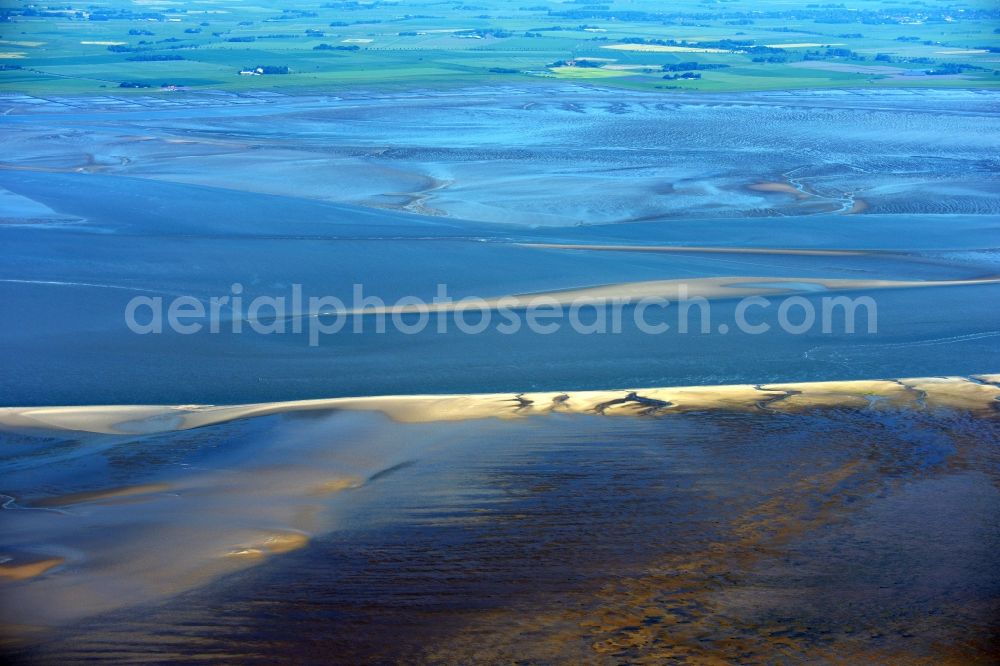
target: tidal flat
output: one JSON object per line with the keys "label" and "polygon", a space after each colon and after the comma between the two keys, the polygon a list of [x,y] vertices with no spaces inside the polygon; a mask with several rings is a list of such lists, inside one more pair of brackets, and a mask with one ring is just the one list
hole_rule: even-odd
{"label": "tidal flat", "polygon": [[397,210],[470,221],[537,226],[593,225],[667,219],[791,216],[860,212],[894,214],[996,214],[996,92],[964,90],[782,92],[668,97],[565,85],[460,90],[447,93],[308,96],[234,94],[73,98],[3,98],[9,112],[4,165],[36,170],[100,173]]}
{"label": "tidal flat", "polygon": [[[0,282],[3,297],[0,398],[4,405],[233,403],[369,395],[587,389],[621,386],[672,386],[968,374],[993,371],[1000,365],[998,295],[997,96],[983,91],[844,91],[672,97],[567,86],[344,96],[180,94],[176,97],[5,98],[5,150],[0,171],[4,252]],[[542,294],[617,285],[615,293],[636,294],[641,283],[753,284],[761,295],[795,292],[818,306],[834,283],[850,288],[836,293],[877,298],[877,335],[860,320],[857,333],[845,335],[843,325],[787,336],[775,323],[775,307],[756,312],[771,332],[748,336],[734,327],[738,288],[714,302],[707,330],[646,336],[629,327],[616,334],[577,335],[573,332],[464,335],[430,329],[414,334],[341,331],[310,347],[307,334],[210,333],[135,335],[124,324],[125,305],[137,295],[170,299],[185,295],[205,303],[239,285],[246,303],[257,296],[286,298],[297,283],[307,295],[351,299],[355,284],[390,305],[407,296],[430,301],[443,283],[454,298]],[[922,289],[884,289],[892,281]],[[308,304],[288,315],[309,317]]]}
{"label": "tidal flat", "polygon": [[383,399],[365,407],[346,401],[213,423],[191,430],[147,416],[148,433],[96,432],[128,411],[34,409],[20,424],[3,414],[4,509],[0,514],[6,554],[0,615],[7,652],[24,663],[73,663],[90,660],[232,663],[496,663],[663,663],[667,661],[769,663],[792,660],[904,663],[987,663],[995,652],[1000,591],[995,564],[999,512],[997,376],[762,387],[710,387],[564,396],[547,412],[545,396],[468,396]]}
{"label": "tidal flat", "polygon": [[[0,622],[5,656],[29,664],[94,661],[248,663],[773,663],[777,662],[988,663],[1000,643],[998,406],[1000,357],[1000,198],[997,187],[998,93],[966,90],[820,91],[670,96],[565,84],[409,92],[322,94],[208,93],[0,98],[5,151],[0,158]],[[450,297],[482,299],[476,322],[522,314],[533,298],[585,303],[582,329],[462,332],[460,305],[435,306],[419,331],[413,297],[431,303],[443,284]],[[216,328],[135,332],[125,321],[130,302],[209,304],[227,297]],[[868,299],[875,307],[796,331],[781,323],[780,298],[821,313],[828,298]],[[664,306],[654,334],[636,324],[646,296],[681,301],[685,294],[706,304],[680,314]],[[337,316],[309,296],[355,301],[357,286],[385,304],[347,309],[345,327],[312,336]],[[621,330],[597,326],[601,299],[621,300]],[[288,307],[260,318],[235,302],[287,298]],[[746,297],[775,301],[753,310],[754,331],[738,325]]]}

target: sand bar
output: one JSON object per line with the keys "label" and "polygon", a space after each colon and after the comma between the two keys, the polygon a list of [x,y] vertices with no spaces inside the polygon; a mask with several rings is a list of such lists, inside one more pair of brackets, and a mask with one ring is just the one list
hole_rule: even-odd
{"label": "sand bar", "polygon": [[[756,296],[776,296],[857,290],[891,289],[968,286],[1000,283],[1000,278],[957,280],[920,281],[794,277],[711,277],[640,281],[474,299],[447,303],[389,306],[347,310],[344,314],[352,316],[367,315],[421,313],[445,313],[463,311],[501,310],[522,310],[530,308],[593,305],[605,306],[614,303],[626,305],[639,303],[645,299],[664,299],[674,302],[696,298],[713,299],[729,299]],[[307,316],[315,316],[321,313],[311,313]]]}
{"label": "sand bar", "polygon": [[221,406],[213,405],[136,405],[0,408],[0,425],[12,428],[39,428],[111,434],[145,434],[191,429],[255,416],[315,410],[379,411],[398,423],[420,423],[496,418],[518,418],[556,413],[645,416],[708,410],[747,411],[763,410],[789,412],[824,406],[852,407],[889,406],[929,409],[960,409],[983,415],[995,413],[1000,400],[999,375],[977,375],[973,377],[951,377],[892,380],[868,380],[760,385],[739,385],[620,389],[599,391],[387,396],[322,399]]}

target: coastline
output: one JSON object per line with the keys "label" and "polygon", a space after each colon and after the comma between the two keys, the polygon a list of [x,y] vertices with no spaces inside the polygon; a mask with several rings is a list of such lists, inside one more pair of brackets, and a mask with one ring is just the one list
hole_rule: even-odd
{"label": "coastline", "polygon": [[398,423],[426,423],[494,418],[506,419],[553,414],[594,414],[606,416],[665,416],[676,413],[711,410],[797,412],[819,407],[947,409],[966,410],[979,416],[994,413],[1000,403],[1000,373],[985,373],[962,377],[942,377],[706,386],[631,388],[590,391],[434,395],[396,395],[268,402],[231,405],[110,405],[26,407],[0,407],[0,427],[63,430],[122,435],[151,434],[192,429],[242,419],[283,413],[331,410],[379,412]]}
{"label": "coastline", "polygon": [[[279,617],[309,607],[343,614],[352,624],[328,638],[362,654],[371,649],[366,638],[410,613],[408,589],[431,599],[499,655],[507,645],[524,645],[528,662],[564,655],[565,635],[524,642],[517,638],[538,627],[568,626],[583,659],[616,653],[628,644],[670,655],[657,641],[671,641],[681,653],[729,655],[727,643],[702,644],[699,636],[730,637],[748,594],[782,613],[809,613],[808,605],[780,595],[789,557],[806,557],[835,572],[848,556],[861,570],[824,583],[793,572],[817,595],[866,599],[866,575],[891,583],[917,565],[935,580],[959,558],[967,581],[990,581],[994,538],[988,508],[999,499],[994,481],[1000,373],[955,377],[556,392],[389,396],[230,405],[134,405],[0,409],[6,456],[1,523],[6,536],[0,564],[0,648],[27,658],[66,663],[86,651],[137,654],[206,608],[223,609],[237,624],[198,618],[195,633],[226,645],[242,639],[232,628],[257,623],[257,596],[264,585]],[[888,621],[879,605],[872,629],[890,633],[914,618],[937,614],[927,630],[940,641],[952,641],[952,627],[988,627],[985,595],[962,583],[961,604],[926,599],[925,587],[895,590]],[[419,618],[406,638],[408,648],[464,653],[462,632],[429,642]],[[827,622],[842,651],[855,649],[854,616]],[[511,578],[558,587],[547,596],[504,587]],[[472,587],[439,602],[442,575]],[[475,609],[484,584],[499,600],[488,616]],[[500,562],[483,584],[480,553]],[[569,543],[537,560],[538,541]],[[774,620],[749,613],[752,635]],[[163,648],[194,652],[202,644],[172,642]],[[883,547],[902,555],[887,573]],[[844,545],[830,556],[824,554],[831,537]],[[371,606],[372,580],[385,581]],[[566,610],[566,590],[582,603]],[[915,654],[906,640],[895,649]]]}

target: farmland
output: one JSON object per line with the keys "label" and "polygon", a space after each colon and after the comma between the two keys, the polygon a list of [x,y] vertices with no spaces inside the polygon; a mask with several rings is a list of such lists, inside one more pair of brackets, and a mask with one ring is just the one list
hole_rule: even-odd
{"label": "farmland", "polygon": [[599,4],[545,2],[527,7],[522,0],[496,0],[484,5],[414,0],[360,2],[199,0],[181,3],[164,0],[106,0],[100,3],[48,5],[16,0],[0,11],[0,91],[48,95],[186,89],[315,91],[345,89],[402,89],[565,80],[640,90],[727,92],[745,90],[887,87],[995,87],[1000,85],[1000,10],[990,2],[946,3],[863,0],[846,5],[806,5],[784,1],[680,2],[668,6],[648,0]]}

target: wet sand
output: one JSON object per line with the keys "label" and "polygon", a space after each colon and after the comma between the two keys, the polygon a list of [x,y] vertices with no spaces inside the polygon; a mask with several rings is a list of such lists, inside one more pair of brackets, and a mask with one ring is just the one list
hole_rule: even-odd
{"label": "wet sand", "polygon": [[901,663],[974,663],[988,660],[997,648],[1000,587],[995,565],[1000,510],[998,374],[975,377],[484,396],[414,396],[231,408],[181,408],[182,420],[159,434],[92,434],[84,431],[121,431],[120,412],[139,423],[138,407],[65,410],[45,429],[46,410],[4,417],[2,465],[8,499],[0,516],[8,574],[0,578],[5,649],[22,663],[76,663],[85,659],[293,663],[321,659],[328,663],[608,663],[829,661]]}
{"label": "wet sand", "polygon": [[[36,169],[72,173],[100,173],[360,205],[493,223],[560,226],[666,219],[808,215],[836,212],[851,192],[870,203],[865,213],[997,213],[988,161],[995,152],[995,102],[989,92],[937,91],[716,95],[677,98],[564,85],[508,90],[499,95],[481,89],[381,98],[360,93],[344,98],[316,96],[187,95],[11,100],[2,170]],[[939,143],[939,117],[951,124],[948,146]],[[935,178],[924,177],[924,155],[934,155]],[[824,145],[828,156],[818,160],[813,146]]]}

